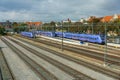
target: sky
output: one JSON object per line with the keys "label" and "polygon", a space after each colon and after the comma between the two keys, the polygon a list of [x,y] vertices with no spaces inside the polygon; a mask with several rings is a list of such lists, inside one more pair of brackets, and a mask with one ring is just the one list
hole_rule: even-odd
{"label": "sky", "polygon": [[13,21],[40,21],[44,22],[57,21],[67,20],[68,18],[72,20],[77,21],[81,19],[82,18],[88,18],[90,16],[95,16],[100,17],[108,15],[120,14],[120,5],[119,7],[120,0],[0,0],[0,21],[4,21],[8,20]]}

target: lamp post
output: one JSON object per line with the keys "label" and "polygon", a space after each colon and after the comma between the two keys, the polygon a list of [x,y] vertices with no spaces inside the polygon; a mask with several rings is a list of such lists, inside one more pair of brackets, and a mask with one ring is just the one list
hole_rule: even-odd
{"label": "lamp post", "polygon": [[107,56],[107,26],[105,22],[105,46],[104,50],[105,48],[104,57],[104,66],[106,66],[106,62],[107,58],[106,60]]}

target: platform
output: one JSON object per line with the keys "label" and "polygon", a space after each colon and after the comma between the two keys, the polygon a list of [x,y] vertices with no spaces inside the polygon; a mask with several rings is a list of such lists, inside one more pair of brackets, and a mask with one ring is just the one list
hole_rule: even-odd
{"label": "platform", "polygon": [[[63,42],[72,44],[79,45],[84,45],[88,46],[88,43],[86,42],[84,42],[84,44],[79,41],[70,39],[63,38]],[[39,36],[41,37],[54,40],[61,42],[62,39],[58,37],[56,38],[49,37],[45,36]],[[120,49],[120,44],[108,43],[107,44],[108,46],[112,46],[118,48],[119,47]]]}

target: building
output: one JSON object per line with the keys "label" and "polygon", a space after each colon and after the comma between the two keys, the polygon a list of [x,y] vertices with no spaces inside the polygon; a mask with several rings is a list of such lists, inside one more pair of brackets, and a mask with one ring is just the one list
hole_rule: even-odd
{"label": "building", "polygon": [[94,18],[95,20],[96,18],[96,16],[90,16],[87,20],[88,22],[92,22]]}
{"label": "building", "polygon": [[0,25],[4,27],[7,32],[9,32],[13,31],[12,26],[12,21],[11,23],[8,19],[6,22],[0,22]]}
{"label": "building", "polygon": [[101,22],[105,23],[103,22],[110,22],[112,20],[113,16],[106,16],[102,18],[101,21]]}
{"label": "building", "polygon": [[116,20],[116,19],[120,19],[120,15],[115,14],[111,16],[104,16],[101,20],[101,22],[104,22],[102,23],[107,22],[112,22]]}
{"label": "building", "polygon": [[26,23],[30,29],[36,29],[40,28],[40,27],[42,24],[42,22],[26,22]]}

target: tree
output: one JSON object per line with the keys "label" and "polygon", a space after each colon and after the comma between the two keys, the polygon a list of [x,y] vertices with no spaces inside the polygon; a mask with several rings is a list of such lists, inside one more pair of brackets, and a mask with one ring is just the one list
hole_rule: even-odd
{"label": "tree", "polygon": [[18,31],[18,26],[20,25],[16,22],[13,22],[12,27],[13,27],[13,31],[16,32]]}
{"label": "tree", "polygon": [[18,25],[23,26],[27,26],[27,24],[25,23],[21,23]]}
{"label": "tree", "polygon": [[1,26],[0,27],[0,35],[5,35],[5,28]]}
{"label": "tree", "polygon": [[12,22],[14,23],[12,24],[13,28],[15,28],[19,26],[20,25],[16,22]]}
{"label": "tree", "polygon": [[52,29],[55,33],[56,29],[56,25],[54,24],[57,24],[53,21],[51,21],[50,24],[52,28]]}

